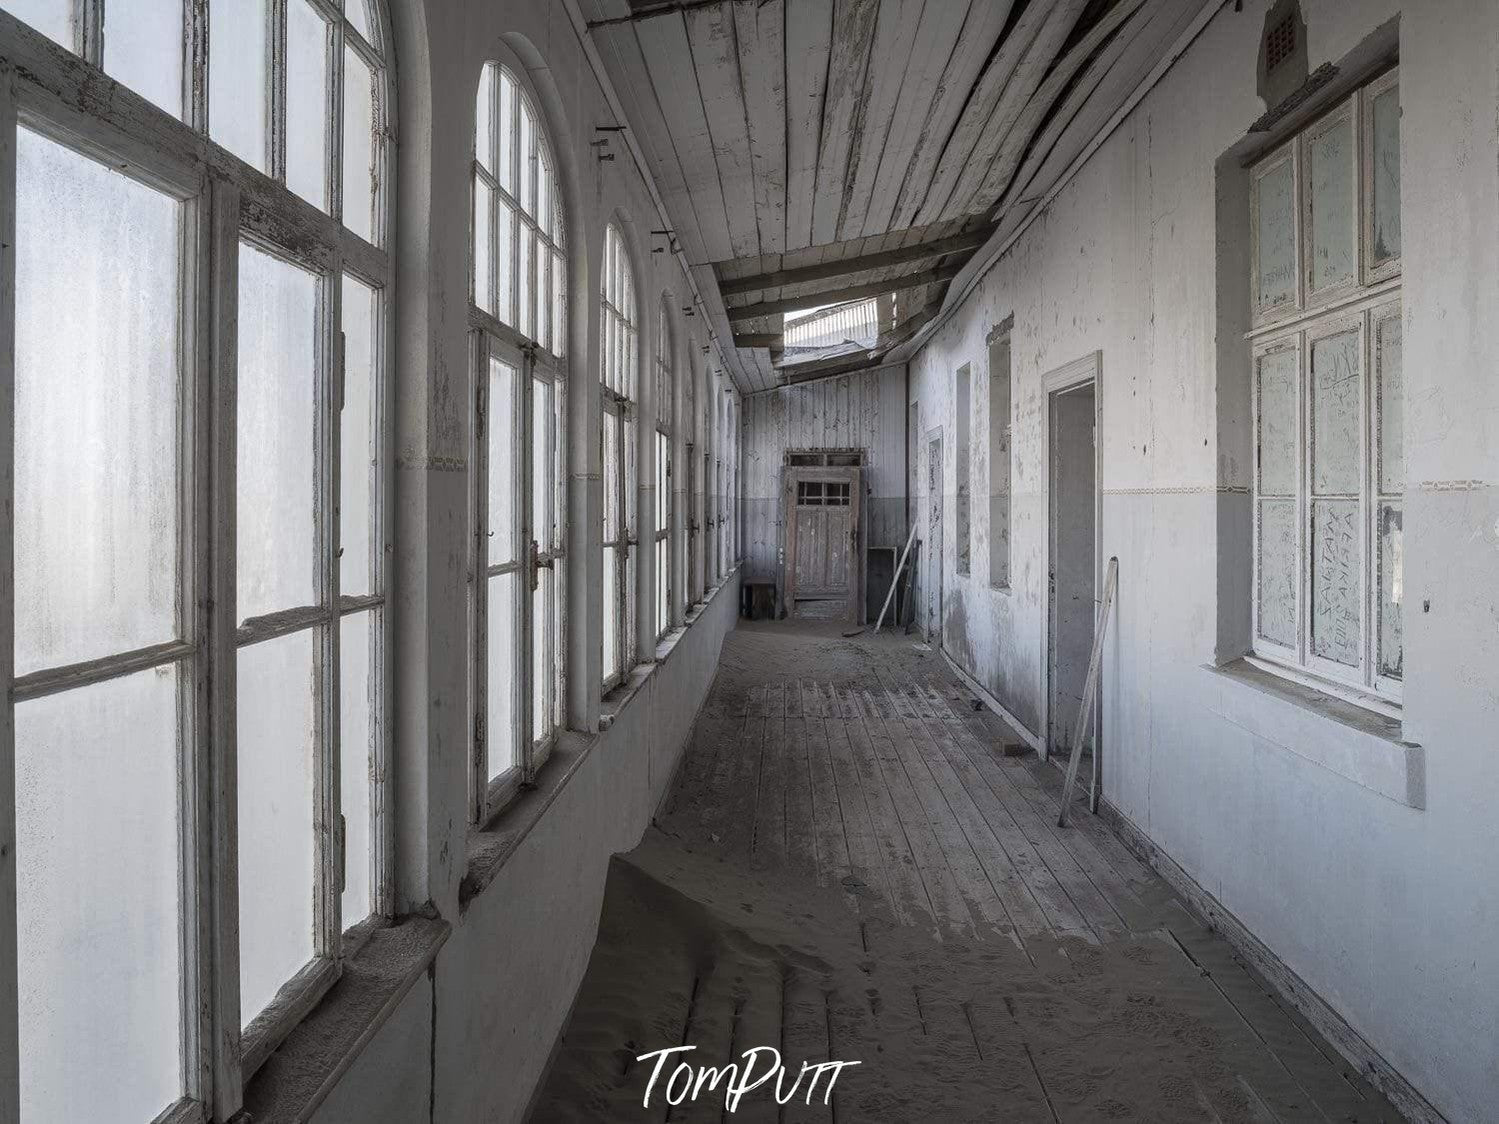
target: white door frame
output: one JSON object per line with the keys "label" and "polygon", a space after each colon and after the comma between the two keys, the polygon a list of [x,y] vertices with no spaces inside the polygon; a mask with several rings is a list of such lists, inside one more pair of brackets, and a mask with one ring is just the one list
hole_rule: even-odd
{"label": "white door frame", "polygon": [[[1053,531],[1052,523],[1051,406],[1053,395],[1092,382],[1094,389],[1095,512],[1094,517],[1094,594],[1095,612],[1101,596],[1103,563],[1102,522],[1103,470],[1102,457],[1102,352],[1096,350],[1043,376],[1042,447],[1041,453],[1043,505],[1045,532],[1042,536],[1042,573],[1046,588],[1040,637],[1040,659],[1041,679],[1039,731],[1043,758],[1047,754],[1051,728],[1051,668],[1050,653],[1052,622],[1051,556]],[[1102,706],[1094,710],[1096,733],[1101,730]]]}

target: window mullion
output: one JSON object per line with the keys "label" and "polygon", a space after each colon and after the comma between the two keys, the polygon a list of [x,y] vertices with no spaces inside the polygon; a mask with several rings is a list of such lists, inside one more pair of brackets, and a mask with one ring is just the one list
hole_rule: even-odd
{"label": "window mullion", "polygon": [[473,335],[472,368],[474,375],[471,456],[471,509],[474,529],[470,570],[472,587],[471,695],[473,699],[473,715],[471,775],[475,819],[481,821],[487,813],[487,689],[488,531],[489,483],[487,453],[487,397],[490,339],[483,331]]}
{"label": "window mullion", "polygon": [[343,103],[345,63],[344,42],[345,21],[339,15],[331,20],[331,57],[326,68],[329,84],[325,94],[325,148],[327,159],[325,167],[326,197],[329,203],[328,212],[343,225],[344,208],[343,191]]}
{"label": "window mullion", "polygon": [[269,9],[271,24],[268,40],[271,50],[271,64],[269,74],[267,134],[267,171],[273,180],[283,186],[286,182],[287,144],[287,6],[290,0],[270,0]]}
{"label": "window mullion", "polygon": [[314,543],[319,607],[323,617],[317,628],[316,719],[318,726],[314,740],[314,784],[316,851],[314,955],[335,960],[339,954],[341,879],[339,784],[339,630],[337,617],[339,526],[338,518],[341,363],[342,351],[339,327],[341,320],[342,273],[336,260],[332,272],[322,276],[317,380],[314,471],[316,476],[315,526]]}
{"label": "window mullion", "polygon": [[534,751],[532,716],[534,693],[539,687],[534,681],[534,662],[530,657],[536,640],[537,624],[534,618],[534,594],[538,577],[536,562],[537,529],[533,526],[534,496],[533,446],[538,437],[533,426],[534,391],[532,374],[535,362],[535,348],[527,348],[522,350],[517,393],[517,454],[520,459],[518,475],[520,484],[518,509],[515,514],[521,531],[518,547],[520,554],[520,624],[517,656],[519,687],[517,705],[521,735],[518,744],[524,776],[529,780],[532,775]]}

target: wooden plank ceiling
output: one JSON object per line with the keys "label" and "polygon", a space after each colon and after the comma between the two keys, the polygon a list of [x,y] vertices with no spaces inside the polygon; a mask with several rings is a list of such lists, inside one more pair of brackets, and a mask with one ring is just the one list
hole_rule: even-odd
{"label": "wooden plank ceiling", "polygon": [[[581,0],[591,33],[671,215],[672,234],[655,234],[652,249],[684,251],[707,303],[706,314],[739,389],[747,393],[898,359],[940,310],[952,282],[973,255],[1014,228],[1056,182],[1175,42],[1204,0]],[[804,307],[894,292],[897,321],[868,353],[815,365],[776,366],[785,315]]]}

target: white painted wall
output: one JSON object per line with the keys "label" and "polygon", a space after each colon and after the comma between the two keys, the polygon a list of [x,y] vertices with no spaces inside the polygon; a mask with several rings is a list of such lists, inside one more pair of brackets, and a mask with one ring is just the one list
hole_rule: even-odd
{"label": "white painted wall", "polygon": [[[955,658],[1039,733],[1046,587],[1042,377],[1095,349],[1102,351],[1102,555],[1120,558],[1119,606],[1104,656],[1105,795],[1318,992],[1437,1108],[1454,1121],[1491,1120],[1499,1100],[1499,942],[1499,881],[1493,870],[1499,847],[1499,674],[1499,139],[1499,7],[1490,0],[1303,0],[1311,68],[1342,57],[1384,21],[1400,14],[1407,461],[1404,738],[1425,747],[1425,809],[1382,795],[1373,767],[1356,759],[1328,768],[1347,728],[1303,707],[1290,722],[1281,703],[1209,669],[1242,609],[1232,588],[1220,598],[1220,552],[1245,549],[1219,532],[1249,482],[1239,389],[1219,380],[1215,162],[1265,109],[1255,94],[1255,56],[1267,3],[1223,7],[1192,47],[910,363],[922,434],[942,425],[950,494],[953,371],[965,362],[987,372],[987,331],[1014,312],[1013,591],[987,590],[987,538],[976,516],[972,578],[958,578],[947,542],[948,640]],[[975,415],[984,416],[988,380],[974,378]]]}

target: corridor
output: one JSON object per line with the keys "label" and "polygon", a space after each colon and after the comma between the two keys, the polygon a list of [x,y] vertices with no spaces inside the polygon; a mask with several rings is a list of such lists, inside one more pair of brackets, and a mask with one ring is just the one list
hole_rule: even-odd
{"label": "corridor", "polygon": [[[751,1119],[1375,1121],[1401,1118],[1282,1000],[1079,800],[1067,829],[1055,825],[1062,774],[1032,754],[1004,755],[1020,739],[952,677],[941,657],[907,635],[847,638],[823,623],[743,623],[725,639],[720,669],[663,810],[638,849],[612,862],[597,946],[556,1061],[531,1113],[532,1121],[721,1119],[728,1083],[668,1102],[677,1065],[726,1067],[752,1046],[776,1046],[789,1069],[778,1106],[773,1081],[745,1092],[735,1114]],[[802,1060],[859,1060],[838,1073],[828,1105],[825,1085],[792,1087]],[[645,1104],[658,1050],[685,1045],[696,1049],[664,1058]]]}

